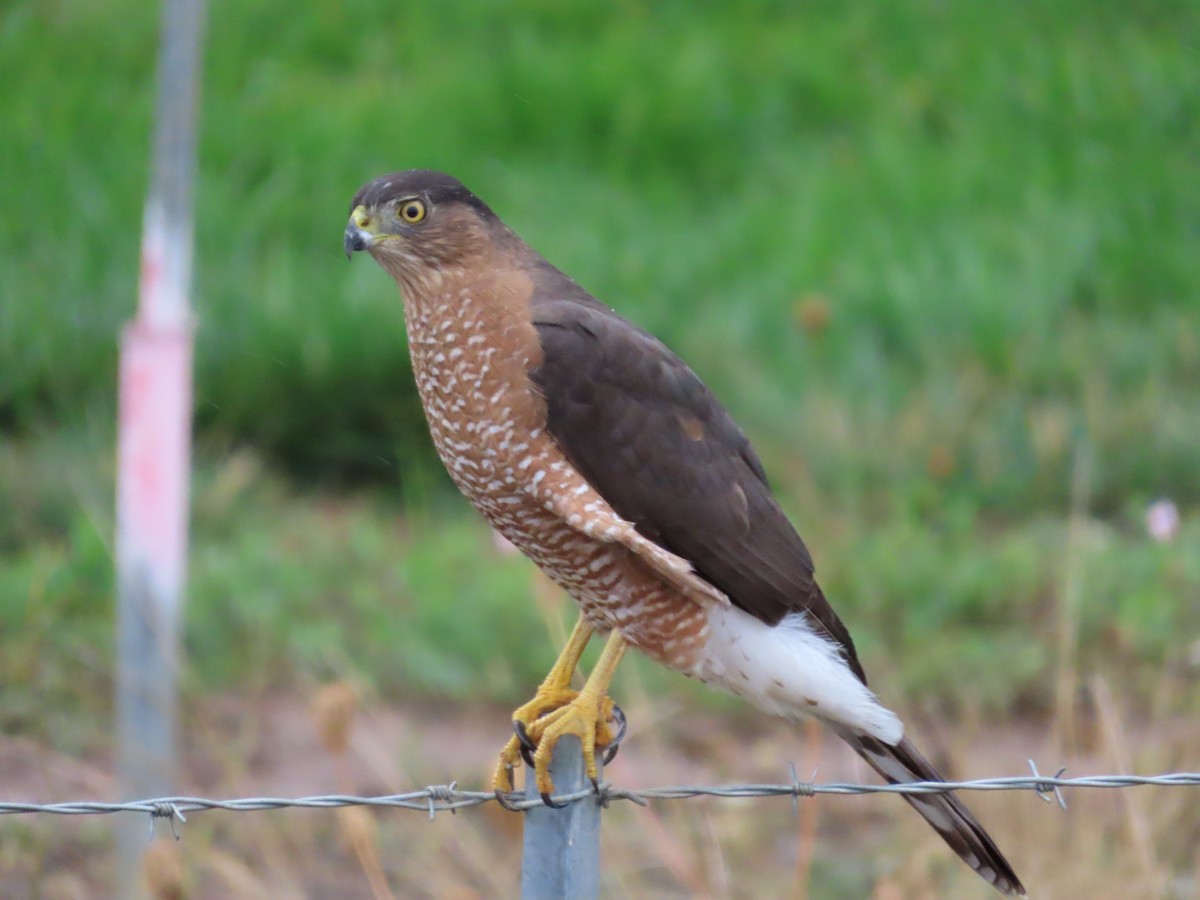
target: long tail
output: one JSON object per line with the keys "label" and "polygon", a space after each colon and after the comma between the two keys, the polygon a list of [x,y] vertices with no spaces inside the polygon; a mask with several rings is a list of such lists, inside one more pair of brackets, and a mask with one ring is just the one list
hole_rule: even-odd
{"label": "long tail", "polygon": [[[956,795],[949,793],[932,794],[905,794],[904,799],[919,812],[959,856],[984,879],[1006,895],[1026,896],[1024,887],[1008,862],[986,831]],[[938,773],[906,737],[893,746],[872,737],[839,729],[840,736],[850,744],[868,764],[888,782],[894,784],[918,781],[943,781]]]}

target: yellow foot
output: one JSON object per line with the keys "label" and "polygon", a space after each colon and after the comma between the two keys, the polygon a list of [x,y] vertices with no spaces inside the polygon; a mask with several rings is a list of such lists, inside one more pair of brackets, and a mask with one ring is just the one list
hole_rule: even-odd
{"label": "yellow foot", "polygon": [[[540,690],[532,700],[514,711],[512,717],[514,733],[501,752],[499,761],[493,776],[493,789],[502,794],[514,791],[513,771],[523,757],[536,770],[540,790],[547,798],[552,790],[548,769],[554,745],[563,734],[576,734],[584,745],[589,777],[596,778],[595,749],[608,750],[603,760],[610,761],[625,730],[625,716],[608,696],[591,702],[572,688]],[[543,762],[539,764],[538,755],[544,745],[546,749]],[[582,725],[590,715],[590,722]],[[551,786],[543,791],[544,784]]]}
{"label": "yellow foot", "polygon": [[609,683],[626,647],[625,639],[616,630],[612,633],[582,691],[576,693],[568,687],[570,676],[591,633],[591,626],[581,619],[562,654],[533,700],[514,713],[514,729],[516,735],[505,747],[493,779],[497,800],[507,806],[503,795],[513,790],[513,771],[518,759],[532,749],[537,789],[546,805],[552,805],[553,784],[549,774],[549,766],[555,744],[566,734],[576,735],[581,742],[587,774],[595,784],[599,778],[595,755],[597,747],[607,748],[606,761],[611,759],[625,729],[625,717],[607,695]]}
{"label": "yellow foot", "polygon": [[526,726],[523,735],[536,749],[532,756],[537,789],[546,805],[555,805],[550,798],[555,789],[548,771],[556,743],[565,735],[574,735],[580,740],[587,775],[595,785],[598,781],[597,749],[610,748],[606,760],[610,759],[624,731],[624,716],[608,696],[598,697],[585,690],[568,703],[544,715]]}
{"label": "yellow foot", "polygon": [[568,704],[579,694],[571,688],[556,688],[548,689],[543,686],[538,690],[533,699],[515,710],[512,715],[514,734],[502,749],[498,765],[493,776],[493,789],[499,793],[508,793],[514,790],[513,773],[516,766],[523,757],[525,748],[518,735],[522,733],[527,735],[530,725],[544,715]]}

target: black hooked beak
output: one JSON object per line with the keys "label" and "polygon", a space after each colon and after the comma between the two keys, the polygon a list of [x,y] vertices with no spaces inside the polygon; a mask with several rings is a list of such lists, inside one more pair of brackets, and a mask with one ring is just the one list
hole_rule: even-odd
{"label": "black hooked beak", "polygon": [[345,228],[343,245],[348,260],[351,259],[353,253],[367,249],[367,243],[364,233],[358,226],[352,222]]}

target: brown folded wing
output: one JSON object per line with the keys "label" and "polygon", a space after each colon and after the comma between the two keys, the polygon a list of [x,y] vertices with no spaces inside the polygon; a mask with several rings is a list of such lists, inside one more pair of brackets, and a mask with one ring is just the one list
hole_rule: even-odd
{"label": "brown folded wing", "polygon": [[852,670],[865,682],[850,635],[816,584],[811,555],[772,496],[763,468],[747,438],[701,380],[662,343],[618,316],[561,276],[542,272],[544,283],[533,296],[532,313],[542,347],[542,362],[529,374],[546,401],[549,432],[570,460],[617,513],[634,524],[641,535],[689,561],[699,575],[724,592],[735,605],[773,626],[791,611],[807,611],[812,623],[840,645]]}

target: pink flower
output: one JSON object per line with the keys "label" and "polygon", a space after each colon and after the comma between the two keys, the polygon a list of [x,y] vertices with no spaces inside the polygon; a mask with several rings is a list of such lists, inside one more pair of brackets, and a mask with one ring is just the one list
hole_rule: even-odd
{"label": "pink flower", "polygon": [[1178,531],[1180,523],[1180,515],[1177,507],[1171,500],[1161,499],[1151,504],[1145,515],[1146,526],[1149,536],[1158,543],[1172,542]]}

